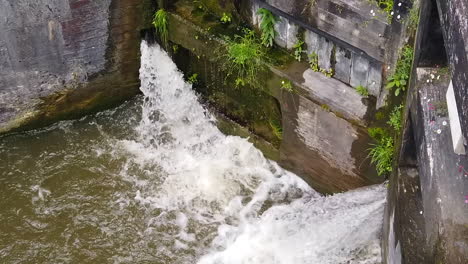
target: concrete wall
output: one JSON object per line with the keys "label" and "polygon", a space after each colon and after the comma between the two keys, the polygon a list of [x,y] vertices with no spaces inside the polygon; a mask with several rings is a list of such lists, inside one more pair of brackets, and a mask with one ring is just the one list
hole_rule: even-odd
{"label": "concrete wall", "polygon": [[[366,130],[369,114],[373,109],[371,103],[360,95],[351,87],[337,80],[311,70],[306,62],[290,61],[278,67],[271,66],[270,71],[257,77],[266,81],[262,97],[273,98],[279,103],[282,120],[282,140],[279,147],[279,163],[302,177],[314,188],[324,193],[330,193],[343,191],[374,183],[382,182],[383,178],[377,176],[367,157],[367,150],[370,140]],[[199,92],[209,101],[214,97],[222,97],[221,104],[216,106],[217,110],[225,113],[232,118],[244,123],[256,134],[268,139],[268,133],[260,126],[256,126],[250,121],[237,115],[236,104],[242,105],[246,111],[261,112],[268,107],[267,100],[254,99],[256,92],[251,90],[245,93],[252,95],[242,98],[232,95],[244,93],[244,89],[224,84],[223,73],[214,65],[221,63],[214,52],[220,47],[220,43],[207,29],[215,26],[202,24],[197,18],[190,15],[190,4],[178,4],[171,10],[170,29],[170,40],[175,44],[182,46],[185,50],[183,54],[176,53],[174,57],[179,66],[188,76],[195,72],[199,74],[205,88]],[[296,92],[292,93],[280,89],[282,80],[290,80]],[[247,107],[250,101],[254,101],[255,106]],[[231,102],[238,99],[237,103]]]}
{"label": "concrete wall", "polygon": [[[252,17],[253,24],[258,25],[261,18],[256,14],[259,7],[267,8],[277,15],[279,20],[275,27],[278,34],[275,40],[276,44],[290,50],[299,39],[303,39],[307,47],[307,54],[317,53],[320,68],[326,70],[333,70],[335,78],[353,87],[362,86],[366,87],[370,94],[378,98],[382,92],[385,57],[384,48],[389,38],[390,26],[385,15],[375,6],[367,1],[318,1],[313,5],[308,1],[272,1],[253,0]],[[370,11],[375,11],[375,17]]]}
{"label": "concrete wall", "polygon": [[437,5],[442,25],[443,34],[446,45],[446,49],[453,74],[453,83],[458,110],[461,116],[462,130],[466,139],[468,139],[468,25],[467,20],[468,6],[468,2],[464,0],[437,0]]}
{"label": "concrete wall", "polygon": [[138,91],[139,47],[140,30],[151,14],[152,7],[150,1],[108,0],[99,1],[79,0],[40,0],[36,1],[22,0],[14,1],[0,0],[0,134],[22,126],[46,124],[58,119],[78,115],[122,101]]}
{"label": "concrete wall", "polygon": [[[445,43],[437,43],[439,28],[439,18],[444,23],[460,19],[452,16],[457,11],[440,8],[449,6],[454,9],[464,10],[465,6],[459,1],[434,1],[422,1],[421,21],[416,39],[415,68],[407,98],[404,133],[397,172],[391,177],[384,221],[383,250],[385,263],[391,264],[396,263],[465,263],[468,258],[468,216],[466,209],[468,188],[467,157],[454,152],[451,131],[452,124],[449,120],[446,93],[451,81],[458,80],[458,94],[463,93],[466,83],[459,80],[467,70],[462,57],[466,53],[465,46],[459,46],[460,36],[466,36],[467,30],[460,25],[456,27],[443,27]],[[463,97],[457,97],[458,108],[464,110]],[[446,62],[440,62],[440,55],[444,55],[448,54]],[[444,68],[446,63],[452,70]],[[462,126],[464,133],[467,128]]]}

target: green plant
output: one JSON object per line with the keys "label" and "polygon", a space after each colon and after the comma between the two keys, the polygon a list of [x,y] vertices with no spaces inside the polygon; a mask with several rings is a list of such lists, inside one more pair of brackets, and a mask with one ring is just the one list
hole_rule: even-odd
{"label": "green plant", "polygon": [[273,41],[277,33],[276,32],[274,28],[274,26],[278,20],[270,11],[264,8],[260,8],[257,12],[257,14],[261,16],[261,20],[260,25],[262,44],[266,46],[267,47],[272,47],[273,45]]}
{"label": "green plant", "polygon": [[156,30],[163,44],[167,45],[168,41],[168,23],[167,12],[163,9],[159,9],[155,14],[152,23]]}
{"label": "green plant", "polygon": [[302,54],[304,53],[303,49],[304,41],[300,40],[293,46],[295,59],[300,62],[302,59]]}
{"label": "green plant", "polygon": [[376,165],[377,172],[379,176],[381,176],[391,172],[392,170],[393,157],[394,147],[394,142],[392,136],[383,136],[376,144],[372,144],[370,149],[369,156],[371,158],[371,162]]}
{"label": "green plant", "polygon": [[243,86],[247,84],[251,85],[252,87],[261,88],[260,82],[258,76],[261,73],[265,72],[267,68],[265,63],[270,62],[265,49],[259,40],[255,37],[255,33],[251,30],[245,29],[243,36],[236,35],[234,40],[226,39],[226,45],[224,45],[218,53],[219,59],[222,60],[222,68],[227,73],[227,77],[234,75],[236,79],[235,80],[236,86]]}
{"label": "green plant", "polygon": [[383,120],[385,118],[385,114],[382,112],[379,112],[375,113],[375,119],[378,120]]}
{"label": "green plant", "polygon": [[309,60],[310,68],[315,72],[319,72],[320,70],[318,63],[318,54],[315,52],[311,52],[313,53],[309,54]]}
{"label": "green plant", "polygon": [[386,123],[389,125],[395,130],[398,131],[400,130],[402,126],[401,123],[401,117],[403,105],[398,105],[397,107],[396,105],[390,114],[389,121]]}
{"label": "green plant", "polygon": [[277,122],[270,120],[269,123],[270,126],[274,135],[279,139],[282,140],[283,136],[283,132],[282,128]]}
{"label": "green plant", "polygon": [[179,49],[179,46],[177,44],[173,44],[175,45],[172,45],[172,48],[173,54],[177,54]]}
{"label": "green plant", "polygon": [[330,68],[331,69],[325,70],[326,69],[321,69],[320,72],[325,75],[325,76],[329,78],[333,77],[334,73],[334,70]]}
{"label": "green plant", "polygon": [[368,89],[365,87],[361,85],[360,85],[356,87],[356,90],[360,95],[364,97],[368,97],[369,95]]}
{"label": "green plant", "polygon": [[197,84],[198,82],[198,75],[199,74],[195,73],[193,74],[188,78],[188,82],[191,84]]}
{"label": "green plant", "polygon": [[[388,21],[390,22],[392,20],[393,14],[394,4],[394,0],[377,0],[377,5],[382,11],[386,13]],[[375,3],[375,0],[368,0],[372,3]]]}
{"label": "green plant", "polygon": [[370,127],[372,128],[368,128],[368,132],[369,136],[375,140],[376,141],[380,141],[382,138],[387,136],[387,134],[385,130],[383,128],[379,127]]}
{"label": "green plant", "polygon": [[285,90],[289,92],[293,92],[294,91],[293,88],[292,84],[290,80],[282,80],[281,83],[281,89]]}
{"label": "green plant", "polygon": [[225,24],[230,23],[232,21],[231,14],[227,13],[223,13],[222,17],[220,19],[221,22]]}
{"label": "green plant", "polygon": [[330,111],[330,109],[329,105],[325,104],[323,104],[322,103],[321,108],[326,111]]}
{"label": "green plant", "polygon": [[406,45],[402,50],[396,66],[395,73],[391,75],[388,79],[388,84],[387,82],[386,88],[390,90],[395,88],[395,96],[397,96],[401,93],[405,91],[407,86],[411,71],[413,56],[413,50],[410,46]]}
{"label": "green plant", "polygon": [[413,6],[410,11],[408,17],[408,26],[411,31],[413,31],[417,29],[419,22],[419,8],[415,5],[413,3]]}
{"label": "green plant", "polygon": [[330,78],[331,77],[334,75],[334,71],[332,68],[328,69],[321,69],[319,66],[318,62],[319,58],[317,53],[316,52],[312,52],[308,57],[309,57],[309,64],[311,69],[315,72],[319,72]]}

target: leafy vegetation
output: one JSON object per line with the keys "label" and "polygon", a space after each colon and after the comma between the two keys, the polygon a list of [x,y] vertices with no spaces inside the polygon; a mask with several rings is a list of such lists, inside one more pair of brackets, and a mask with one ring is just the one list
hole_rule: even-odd
{"label": "leafy vegetation", "polygon": [[188,82],[191,84],[197,84],[198,82],[198,75],[199,74],[195,73],[193,74],[188,78]]}
{"label": "leafy vegetation", "polygon": [[395,73],[391,75],[388,79],[388,84],[387,82],[386,88],[390,90],[395,88],[395,96],[397,96],[406,90],[411,71],[413,56],[413,50],[409,45],[405,45],[402,50],[396,66]]}
{"label": "leafy vegetation", "polygon": [[311,69],[315,72],[320,72],[326,76],[330,78],[331,77],[335,74],[334,73],[333,69],[321,69],[318,64],[318,60],[319,58],[317,53],[315,52],[311,52],[313,53],[309,54],[309,64]]}
{"label": "leafy vegetation", "polygon": [[379,120],[383,120],[385,118],[385,114],[384,113],[379,111],[379,113],[378,111],[375,115],[375,119],[381,121]]}
{"label": "leafy vegetation", "polygon": [[400,131],[402,126],[401,121],[401,117],[403,105],[397,105],[399,106],[395,106],[390,115],[390,117],[387,123],[389,125],[396,131]]}
{"label": "leafy vegetation", "polygon": [[395,135],[401,130],[402,126],[401,121],[401,117],[403,105],[399,105],[394,107],[387,122],[387,123],[394,131],[387,132],[384,128],[378,127],[369,128],[368,131],[369,136],[373,138],[376,142],[375,144],[371,144],[371,148],[369,150],[369,157],[371,158],[371,162],[375,164],[377,172],[379,176],[385,175],[392,172],[394,150],[394,146],[395,140],[393,135]]}
{"label": "leafy vegetation", "polygon": [[293,46],[294,52],[294,56],[296,60],[300,62],[302,59],[302,54],[304,53],[303,49],[304,41],[300,40]]}
{"label": "leafy vegetation", "polygon": [[368,97],[369,95],[368,89],[365,87],[361,85],[360,85],[356,87],[356,90],[360,95],[364,97]]}
{"label": "leafy vegetation", "polygon": [[391,172],[392,170],[393,157],[394,147],[394,139],[390,136],[384,135],[379,138],[376,144],[372,144],[371,146],[369,155],[372,163],[376,165],[377,172],[379,176],[381,176]]}
{"label": "leafy vegetation", "polygon": [[383,138],[383,137],[387,135],[384,129],[380,127],[370,127],[372,128],[368,128],[368,133],[374,140],[378,141]]}
{"label": "leafy vegetation", "polygon": [[269,124],[270,126],[274,135],[279,139],[282,140],[283,136],[283,132],[282,127],[274,121],[272,121],[270,119]]}
{"label": "leafy vegetation", "polygon": [[281,89],[285,90],[289,92],[293,92],[293,88],[292,84],[290,80],[282,80],[281,85]]}
{"label": "leafy vegetation", "polygon": [[255,33],[251,30],[245,28],[243,36],[236,35],[234,40],[227,38],[226,40],[226,44],[219,52],[219,56],[222,61],[222,68],[227,73],[227,77],[231,76],[235,76],[235,82],[236,86],[244,86],[247,84],[257,88],[261,87],[259,80],[258,75],[267,69],[266,64],[269,60],[267,53],[261,42],[255,37]]}
{"label": "leafy vegetation", "polygon": [[261,36],[262,44],[266,46],[267,47],[272,47],[273,45],[273,41],[277,33],[276,32],[274,28],[274,26],[278,20],[270,11],[264,8],[260,8],[257,12],[257,14],[261,16],[260,28],[261,32]]}
{"label": "leafy vegetation", "polygon": [[229,13],[223,13],[222,17],[221,17],[220,21],[225,24],[230,23],[232,21],[232,17],[231,16]]}
{"label": "leafy vegetation", "polygon": [[329,105],[325,104],[321,104],[321,108],[326,111],[331,111]]}
{"label": "leafy vegetation", "polygon": [[326,69],[321,69],[320,72],[325,75],[325,76],[329,78],[333,77],[334,73],[334,70],[332,69],[324,70]]}
{"label": "leafy vegetation", "polygon": [[393,15],[394,4],[394,0],[378,0],[378,5],[387,15],[389,21],[392,19]]}
{"label": "leafy vegetation", "polygon": [[315,72],[319,72],[320,70],[318,63],[318,54],[315,52],[311,52],[313,53],[309,54],[309,60],[310,68]]}
{"label": "leafy vegetation", "polygon": [[409,22],[408,23],[409,30],[414,31],[417,29],[419,22],[419,8],[413,4],[413,6],[410,11],[408,17]]}
{"label": "leafy vegetation", "polygon": [[163,43],[163,44],[167,45],[168,41],[168,18],[167,12],[163,9],[159,9],[155,14],[152,23],[156,30],[156,31],[160,38]]}

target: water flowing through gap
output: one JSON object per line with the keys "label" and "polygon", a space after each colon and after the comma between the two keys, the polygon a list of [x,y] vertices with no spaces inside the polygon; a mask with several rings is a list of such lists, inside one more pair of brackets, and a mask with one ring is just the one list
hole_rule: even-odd
{"label": "water flowing through gap", "polygon": [[380,263],[379,239],[386,190],[380,185],[327,197],[320,196],[295,175],[282,169],[275,163],[268,160],[244,138],[223,135],[215,126],[215,119],[198,101],[196,96],[168,55],[157,46],[149,46],[144,41],[141,48],[142,58],[140,73],[141,87],[144,96],[117,108],[75,121],[61,122],[48,128],[0,139],[0,223],[0,262],[13,263],[35,259],[37,263],[63,262],[124,263],[277,264],[301,264]]}

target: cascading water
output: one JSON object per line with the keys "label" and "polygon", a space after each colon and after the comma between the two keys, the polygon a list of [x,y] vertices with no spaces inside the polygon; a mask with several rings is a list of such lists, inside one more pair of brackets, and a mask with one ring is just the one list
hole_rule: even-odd
{"label": "cascading water", "polygon": [[[275,163],[267,160],[245,139],[224,135],[215,127],[215,119],[197,100],[196,96],[167,54],[158,47],[141,44],[142,64],[140,71],[141,87],[144,98],[110,111],[72,122],[63,122],[47,129],[0,140],[0,168],[4,171],[0,176],[0,194],[1,222],[9,222],[0,226],[0,263],[20,262],[25,259],[38,259],[37,263],[65,262],[120,263],[279,264],[303,264],[380,263],[379,239],[385,198],[385,188],[380,185],[327,197],[319,195],[296,176],[282,169]],[[53,136],[53,141],[47,145],[41,142]],[[14,203],[15,195],[23,202]]]}

